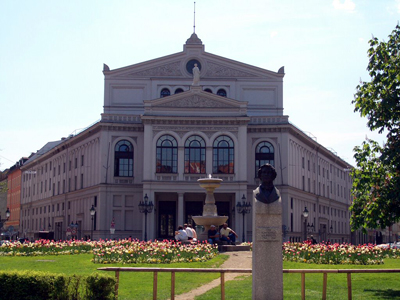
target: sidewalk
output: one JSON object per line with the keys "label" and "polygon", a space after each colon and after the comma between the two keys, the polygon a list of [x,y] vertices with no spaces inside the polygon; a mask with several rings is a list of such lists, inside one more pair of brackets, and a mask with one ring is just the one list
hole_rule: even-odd
{"label": "sidewalk", "polygon": [[[221,266],[221,268],[252,268],[252,251],[239,251],[237,252],[228,252],[222,253],[230,256],[227,261],[224,262]],[[212,288],[219,287],[221,282],[219,278],[214,280],[209,283],[199,287],[185,294],[177,295],[176,294],[175,299],[180,300],[192,300],[196,296],[203,294]],[[232,280],[239,276],[251,276],[247,273],[226,273],[225,276],[225,282]]]}

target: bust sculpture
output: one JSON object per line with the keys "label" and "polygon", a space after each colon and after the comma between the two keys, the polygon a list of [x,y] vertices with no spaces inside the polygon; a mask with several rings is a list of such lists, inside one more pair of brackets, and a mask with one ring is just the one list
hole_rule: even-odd
{"label": "bust sculpture", "polygon": [[192,85],[194,86],[198,86],[199,85],[200,77],[200,71],[197,65],[197,63],[195,63],[193,69],[192,68],[193,77],[193,81]]}
{"label": "bust sculpture", "polygon": [[260,185],[255,191],[255,199],[266,204],[270,204],[280,199],[280,193],[278,189],[274,186],[273,182],[277,175],[275,168],[269,164],[265,164],[259,168],[258,173],[258,177],[261,181]]}

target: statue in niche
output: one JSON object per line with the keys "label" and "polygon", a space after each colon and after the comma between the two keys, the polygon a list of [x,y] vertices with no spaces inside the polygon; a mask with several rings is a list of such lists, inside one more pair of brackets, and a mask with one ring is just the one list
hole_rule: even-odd
{"label": "statue in niche", "polygon": [[269,164],[265,164],[259,168],[258,173],[258,177],[261,181],[260,186],[254,191],[256,200],[257,200],[266,204],[270,204],[280,199],[280,193],[278,189],[274,186],[273,182],[277,175],[275,168]]}
{"label": "statue in niche", "polygon": [[193,77],[193,81],[192,85],[194,86],[198,86],[199,85],[200,77],[200,71],[197,65],[197,63],[195,63],[193,69],[192,68]]}

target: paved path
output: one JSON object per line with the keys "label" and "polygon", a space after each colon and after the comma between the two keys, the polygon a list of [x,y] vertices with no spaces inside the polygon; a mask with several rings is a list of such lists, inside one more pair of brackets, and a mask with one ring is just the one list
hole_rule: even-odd
{"label": "paved path", "polygon": [[[237,252],[227,252],[223,253],[230,256],[227,261],[224,262],[221,266],[221,268],[252,268],[252,251],[239,251]],[[213,288],[220,286],[220,278],[214,280],[209,283],[199,287],[187,293],[175,296],[175,300],[191,300]],[[251,276],[247,273],[225,273],[225,282],[234,279],[239,276]]]}

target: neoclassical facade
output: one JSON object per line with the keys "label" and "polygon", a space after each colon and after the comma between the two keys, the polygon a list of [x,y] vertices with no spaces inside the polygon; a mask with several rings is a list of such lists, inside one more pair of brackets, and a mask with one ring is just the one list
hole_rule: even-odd
{"label": "neoclassical facade", "polygon": [[[185,44],[182,52],[121,68],[112,70],[105,64],[103,72],[105,77],[104,110],[100,121],[80,133],[46,145],[22,166],[21,217],[20,235],[33,238],[41,231],[48,232],[57,239],[66,238],[72,224],[77,225],[77,238],[111,238],[130,237],[143,239],[146,231],[148,239],[172,238],[178,225],[192,221],[192,216],[201,215],[205,193],[196,180],[210,175],[223,179],[222,186],[215,191],[218,214],[229,216],[228,223],[242,237],[244,230],[245,240],[250,241],[252,236],[251,215],[242,215],[235,212],[236,204],[244,199],[251,202],[252,192],[258,185],[257,169],[265,163],[273,164],[278,173],[275,183],[281,193],[283,205],[283,240],[299,241],[312,234],[317,240],[350,241],[349,214],[351,180],[348,173],[349,164],[290,123],[283,110],[283,67],[276,72],[263,69],[206,52],[200,39],[193,33]],[[145,196],[154,204],[154,209],[146,215],[140,212],[138,206]],[[196,63],[200,71],[199,83],[193,84],[193,68]],[[309,213],[306,221],[302,214],[306,206]],[[111,234],[110,226],[114,220],[116,233]],[[92,206],[96,209],[93,217],[89,212]]]}

